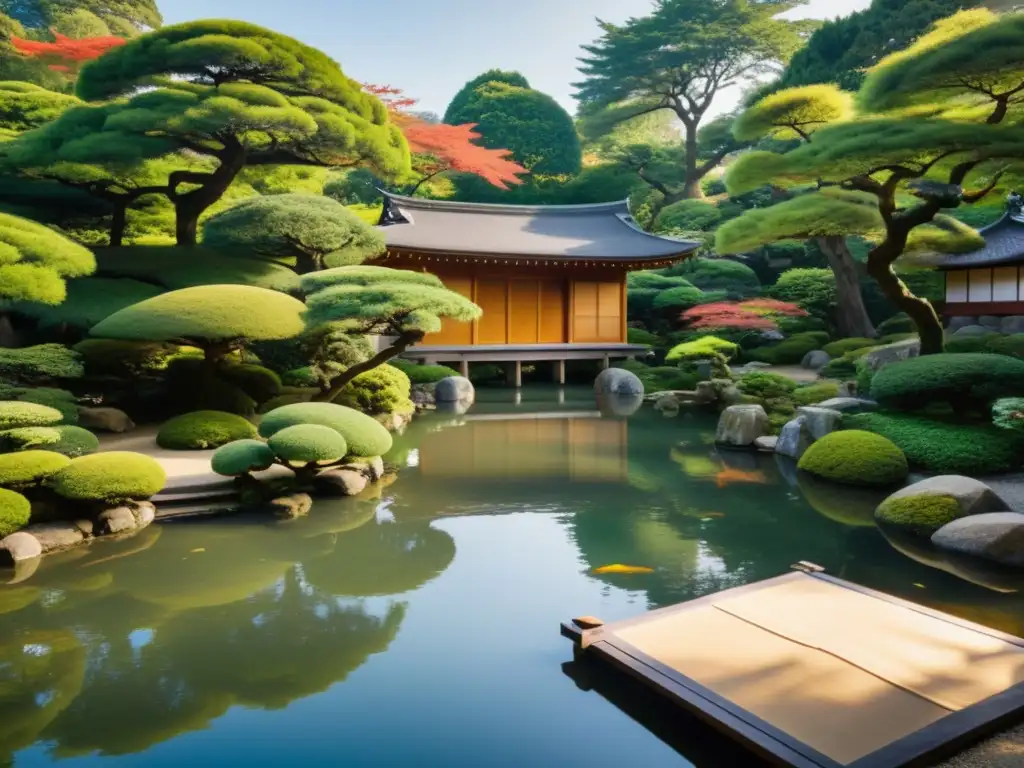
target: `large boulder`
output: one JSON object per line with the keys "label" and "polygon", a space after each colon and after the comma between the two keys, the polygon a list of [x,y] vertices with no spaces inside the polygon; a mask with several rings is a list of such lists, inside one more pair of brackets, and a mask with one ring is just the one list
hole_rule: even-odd
{"label": "large boulder", "polygon": [[1002,318],[999,316],[981,316],[978,320],[978,325],[988,328],[992,332],[999,332],[1002,324]]}
{"label": "large boulder", "polygon": [[1024,333],[1024,316],[1009,316],[1001,318],[999,332],[1007,335]]}
{"label": "large boulder", "polygon": [[951,334],[953,338],[964,338],[978,336],[985,336],[997,331],[998,327],[995,329],[985,325],[978,324],[974,325],[969,325],[961,327]]}
{"label": "large boulder", "polygon": [[947,524],[962,518],[994,512],[1001,512],[1007,510],[1009,505],[985,484],[973,478],[955,475],[944,475],[926,479],[906,487],[892,494],[881,503],[875,513],[876,520],[919,536],[930,536]]}
{"label": "large boulder", "polygon": [[81,529],[71,522],[55,522],[51,523],[42,523],[29,525],[24,531],[35,537],[40,544],[42,553],[45,554],[70,548],[78,545],[84,540],[85,535]]}
{"label": "large boulder", "polygon": [[681,408],[681,403],[678,397],[671,393],[668,392],[660,394],[654,402],[654,409],[665,417],[674,417],[678,415]]}
{"label": "large boulder", "polygon": [[837,397],[819,403],[816,407],[822,409],[826,409],[842,413],[863,411],[864,410],[871,410],[877,407],[877,403],[870,400],[854,397]]}
{"label": "large boulder", "polygon": [[135,424],[127,414],[119,409],[108,407],[79,407],[79,425],[85,428],[100,431],[115,433],[124,433],[135,429]]}
{"label": "large boulder", "polygon": [[341,497],[354,496],[365,490],[368,484],[368,478],[361,473],[348,469],[336,469],[319,474],[314,481],[314,490],[317,495],[327,497]]}
{"label": "large boulder", "polygon": [[932,535],[931,541],[939,549],[980,558],[1005,566],[1024,568],[1024,514],[1013,512],[992,512],[958,519],[946,524]]}
{"label": "large boulder", "polygon": [[821,369],[831,361],[831,356],[823,350],[814,350],[805,355],[801,363],[802,368],[816,371]]}
{"label": "large boulder", "polygon": [[951,335],[962,328],[969,326],[978,324],[978,318],[969,316],[958,316],[950,319],[946,330],[949,335]]}
{"label": "large boulder", "polygon": [[876,372],[886,365],[896,362],[900,362],[920,355],[921,344],[919,339],[910,339],[884,346],[867,353],[862,358],[870,369]]}
{"label": "large boulder", "polygon": [[32,535],[23,531],[18,531],[0,540],[0,566],[16,566],[18,563],[40,557],[42,553],[42,547],[39,541]]}
{"label": "large boulder", "polygon": [[597,395],[612,395],[634,397],[644,395],[644,385],[637,376],[631,372],[623,369],[609,368],[602,371],[596,378],[594,384],[594,390]]}
{"label": "large boulder", "polygon": [[776,453],[795,459],[800,459],[809,447],[813,441],[806,427],[806,418],[801,415],[789,422],[782,428],[775,449]]}
{"label": "large boulder", "polygon": [[451,376],[443,379],[436,384],[434,391],[434,398],[437,403],[465,403],[472,404],[475,400],[475,388],[469,379],[461,376]]}
{"label": "large boulder", "polygon": [[722,413],[717,428],[715,440],[718,444],[737,447],[751,447],[757,439],[769,433],[770,426],[767,414],[761,405],[750,404],[728,406]]}
{"label": "large boulder", "polygon": [[797,409],[797,416],[804,418],[806,429],[812,440],[819,440],[838,429],[841,421],[841,413],[837,411],[818,406],[804,406]]}

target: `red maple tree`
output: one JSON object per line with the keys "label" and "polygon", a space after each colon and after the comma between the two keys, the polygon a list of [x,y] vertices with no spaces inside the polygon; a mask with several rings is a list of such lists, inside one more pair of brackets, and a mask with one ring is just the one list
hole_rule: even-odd
{"label": "red maple tree", "polygon": [[474,124],[452,125],[428,122],[408,111],[419,101],[405,96],[401,89],[381,85],[365,84],[364,89],[382,100],[391,114],[392,120],[402,129],[414,157],[413,168],[421,177],[409,194],[413,194],[428,180],[450,171],[476,175],[502,190],[523,182],[518,176],[527,173],[527,169],[510,159],[510,151],[503,149],[489,149],[476,143],[481,137]]}
{"label": "red maple tree", "polygon": [[53,42],[30,40],[14,36],[10,38],[13,47],[22,55],[48,62],[51,70],[72,74],[76,73],[83,63],[97,58],[109,50],[124,44],[126,39],[114,36],[105,36],[76,39],[70,38],[51,29],[54,38]]}
{"label": "red maple tree", "polygon": [[784,317],[803,317],[809,314],[795,304],[769,299],[753,299],[741,302],[718,302],[695,306],[681,314],[681,319],[694,329],[728,329],[758,331],[767,331],[778,330],[777,319]]}

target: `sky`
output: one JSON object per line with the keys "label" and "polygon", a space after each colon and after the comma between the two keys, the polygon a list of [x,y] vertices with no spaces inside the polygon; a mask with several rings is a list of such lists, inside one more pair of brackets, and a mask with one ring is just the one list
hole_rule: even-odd
{"label": "sky", "polygon": [[[158,0],[166,24],[205,18],[228,18],[248,21],[287,34],[322,50],[340,63],[346,74],[360,82],[391,85],[420,100],[416,108],[443,114],[451,98],[469,80],[490,68],[517,70],[526,76],[532,87],[556,98],[571,114],[575,112],[572,83],[579,80],[577,57],[581,55],[580,46],[594,41],[600,33],[595,18],[615,23],[650,12],[651,0]],[[814,0],[790,15],[812,18],[833,18],[867,7],[871,0]],[[740,94],[728,92],[720,97],[713,108],[715,114],[732,108]]]}

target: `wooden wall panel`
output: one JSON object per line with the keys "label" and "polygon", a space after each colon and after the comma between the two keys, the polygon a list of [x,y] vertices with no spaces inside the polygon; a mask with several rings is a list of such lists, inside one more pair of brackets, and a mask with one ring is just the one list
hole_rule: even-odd
{"label": "wooden wall panel", "polygon": [[992,300],[996,302],[1013,301],[1018,301],[1018,268],[1014,266],[1008,267],[998,267],[993,270],[993,293]]}
{"label": "wooden wall panel", "polygon": [[517,344],[534,344],[538,343],[540,329],[540,280],[520,280],[510,280],[510,309],[511,313],[510,332],[510,343]]}
{"label": "wooden wall panel", "polygon": [[946,273],[946,301],[951,303],[966,302],[968,299],[968,288],[967,273],[964,271],[951,271]]}
{"label": "wooden wall panel", "polygon": [[624,342],[622,296],[622,280],[613,282],[603,281],[599,283],[578,281],[574,283],[573,332],[573,341],[583,343]]}
{"label": "wooden wall panel", "polygon": [[508,281],[500,279],[477,279],[476,284],[476,302],[483,311],[483,315],[478,322],[478,344],[508,344],[508,324],[507,319],[508,303]]}
{"label": "wooden wall panel", "polygon": [[543,280],[540,285],[540,329],[538,342],[543,343],[568,343],[567,322],[567,285],[565,281],[559,280]]}
{"label": "wooden wall panel", "polygon": [[[426,335],[422,343],[426,345],[452,346],[457,345],[469,345],[473,343],[473,322],[459,322],[451,320],[443,320],[441,330],[436,333]],[[472,300],[473,296],[473,279],[469,277],[440,277],[447,288]]]}
{"label": "wooden wall panel", "polygon": [[992,295],[992,269],[988,268],[974,269],[969,270],[969,281],[968,300],[971,302],[990,302],[993,300]]}

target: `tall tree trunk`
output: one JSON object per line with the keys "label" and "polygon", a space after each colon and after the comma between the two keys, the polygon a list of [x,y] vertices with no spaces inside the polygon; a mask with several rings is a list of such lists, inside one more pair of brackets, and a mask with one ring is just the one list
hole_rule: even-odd
{"label": "tall tree trunk", "polygon": [[837,296],[837,308],[836,317],[838,329],[843,336],[871,338],[875,335],[875,330],[866,310],[860,288],[860,280],[855,261],[849,249],[845,237],[838,236],[817,237],[817,244],[826,257],[836,280]]}
{"label": "tall tree trunk", "polygon": [[705,196],[701,182],[702,180],[698,173],[698,128],[696,124],[692,125],[686,124],[685,129],[686,133],[685,146],[686,150],[685,165],[685,184],[682,194],[682,199],[704,199]]}
{"label": "tall tree trunk", "polygon": [[878,284],[886,298],[911,318],[917,328],[921,343],[921,355],[936,354],[942,353],[944,348],[944,336],[941,322],[931,303],[914,295],[893,271],[892,265],[903,252],[906,241],[906,233],[899,233],[895,236],[891,235],[882,243],[869,253],[867,265],[867,272]]}
{"label": "tall tree trunk", "polygon": [[322,269],[322,257],[304,252],[297,252],[294,272],[300,275],[318,271]]}
{"label": "tall tree trunk", "polygon": [[109,245],[112,247],[119,247],[123,245],[124,236],[127,224],[127,210],[129,202],[127,198],[123,199],[119,198],[112,201],[114,206],[109,236]]}
{"label": "tall tree trunk", "polygon": [[220,157],[220,166],[206,178],[197,189],[183,194],[176,194],[172,197],[175,206],[176,218],[176,241],[178,245],[192,246],[197,244],[198,220],[203,213],[220,199],[247,163],[245,149],[240,145],[230,151],[225,151]]}
{"label": "tall tree trunk", "polygon": [[350,382],[359,375],[375,368],[398,356],[424,337],[420,331],[402,333],[392,345],[382,350],[368,360],[352,366],[330,382],[330,387],[321,394],[312,399],[316,402],[333,402]]}

